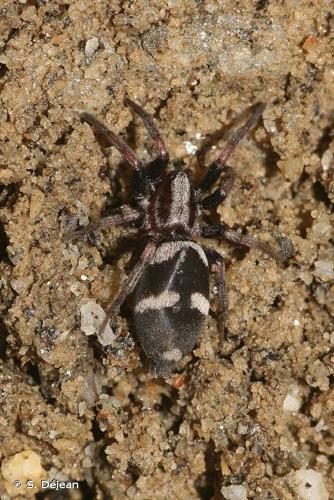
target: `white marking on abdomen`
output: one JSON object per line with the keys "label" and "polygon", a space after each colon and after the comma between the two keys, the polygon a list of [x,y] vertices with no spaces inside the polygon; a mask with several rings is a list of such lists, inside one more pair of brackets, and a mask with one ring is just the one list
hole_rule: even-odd
{"label": "white marking on abdomen", "polygon": [[180,299],[180,295],[176,292],[169,291],[165,291],[159,295],[152,295],[148,297],[141,300],[134,308],[136,312],[142,313],[148,310],[155,310],[174,306]]}
{"label": "white marking on abdomen", "polygon": [[203,315],[207,315],[209,310],[209,303],[208,301],[202,294],[198,293],[193,293],[191,296],[191,308],[194,308],[199,310]]}
{"label": "white marking on abdomen", "polygon": [[162,354],[162,358],[165,360],[172,361],[179,361],[182,357],[182,353],[179,348],[174,348],[167,351],[166,351]]}
{"label": "white marking on abdomen", "polygon": [[201,247],[195,243],[188,241],[176,241],[174,242],[170,242],[161,244],[157,249],[151,264],[158,264],[166,261],[171,259],[181,250],[185,248],[193,248],[198,254],[201,259],[207,268],[208,262],[205,253]]}

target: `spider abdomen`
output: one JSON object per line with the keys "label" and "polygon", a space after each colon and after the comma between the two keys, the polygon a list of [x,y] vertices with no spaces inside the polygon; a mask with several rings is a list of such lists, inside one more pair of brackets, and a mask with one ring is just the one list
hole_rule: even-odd
{"label": "spider abdomen", "polygon": [[209,310],[209,272],[208,263],[204,250],[197,244],[190,241],[172,241],[159,245],[151,263],[146,267],[134,291],[133,319],[139,341],[146,355],[150,359],[153,369],[157,375],[168,376],[182,356],[192,351],[204,326],[204,322]]}

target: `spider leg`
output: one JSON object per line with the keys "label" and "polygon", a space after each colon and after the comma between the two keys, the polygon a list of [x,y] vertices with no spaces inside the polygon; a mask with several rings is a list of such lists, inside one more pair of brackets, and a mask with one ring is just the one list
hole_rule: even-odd
{"label": "spider leg", "polygon": [[104,141],[109,145],[115,146],[125,159],[130,163],[132,167],[136,170],[143,168],[143,164],[129,146],[119,137],[102,124],[102,123],[89,113],[82,113],[81,116],[81,120],[88,123],[92,128],[95,134],[103,138]]}
{"label": "spider leg", "polygon": [[225,172],[226,174],[219,188],[211,194],[200,201],[200,206],[204,209],[209,209],[214,208],[221,204],[222,202],[227,196],[231,190],[234,184],[236,176],[234,169],[230,167],[224,167]]}
{"label": "spider leg", "polygon": [[250,236],[242,235],[232,230],[228,229],[222,224],[215,226],[208,226],[199,228],[199,235],[206,238],[223,238],[231,243],[252,248],[256,248],[261,250],[272,258],[282,261],[290,257],[294,251],[292,243],[286,238],[282,237],[276,238],[279,245],[279,250],[275,250],[267,243],[261,240],[256,239]]}
{"label": "spider leg", "polygon": [[222,257],[219,255],[219,260],[217,260],[215,272],[217,289],[218,291],[218,298],[220,307],[219,328],[219,336],[220,344],[221,346],[225,339],[225,325],[227,317],[228,311],[228,298],[226,282],[226,272],[225,263]]}
{"label": "spider leg", "polygon": [[231,170],[230,167],[225,167],[225,164],[236,148],[252,127],[260,117],[264,111],[265,107],[266,107],[264,103],[260,103],[247,121],[245,125],[240,128],[234,133],[222,152],[208,170],[208,171],[204,177],[196,188],[197,192],[201,193],[211,188],[213,184],[217,181],[221,173],[225,170],[227,174],[231,174]]}
{"label": "spider leg", "polygon": [[240,128],[234,133],[221,153],[216,160],[216,163],[221,166],[223,166],[239,144],[242,140],[248,133],[250,129],[257,121],[263,113],[265,109],[266,105],[264,103],[260,103],[256,108],[253,113],[247,121],[245,125]]}
{"label": "spider leg", "polygon": [[224,167],[220,165],[219,165],[215,162],[213,162],[208,169],[207,172],[199,183],[195,188],[196,193],[199,195],[209,190],[216,182],[219,178],[221,174],[225,169],[229,169],[231,167]]}
{"label": "spider leg", "polygon": [[124,103],[132,108],[134,112],[140,116],[143,120],[144,124],[150,135],[155,142],[160,154],[160,160],[166,164],[168,163],[169,156],[165,142],[160,133],[153,119],[144,109],[134,102],[128,98],[124,98]]}
{"label": "spider leg", "polygon": [[64,236],[64,241],[69,241],[77,238],[82,239],[86,235],[96,230],[116,225],[125,224],[137,221],[140,218],[141,214],[140,212],[125,205],[122,208],[122,214],[116,214],[102,218],[96,221],[92,222],[86,226],[80,229],[68,232]]}
{"label": "spider leg", "polygon": [[83,113],[81,116],[81,121],[88,123],[92,128],[95,135],[101,138],[107,145],[115,146],[125,159],[134,169],[136,173],[136,187],[137,197],[140,198],[146,197],[148,193],[148,187],[147,178],[144,166],[140,160],[131,148],[119,137],[102,124],[102,123],[89,113]]}
{"label": "spider leg", "polygon": [[226,339],[225,330],[225,325],[227,317],[228,311],[228,298],[226,282],[226,272],[225,263],[223,257],[219,253],[214,250],[205,247],[205,251],[207,255],[209,261],[213,261],[215,265],[214,274],[215,272],[215,278],[218,294],[218,298],[220,311],[218,324],[219,338],[220,347]]}
{"label": "spider leg", "polygon": [[149,264],[153,257],[156,249],[156,244],[151,241],[145,246],[145,248],[130,274],[126,279],[122,286],[120,291],[118,295],[110,305],[105,318],[99,330],[99,336],[102,335],[110,319],[118,313],[120,307],[128,295],[133,292],[144,269]]}

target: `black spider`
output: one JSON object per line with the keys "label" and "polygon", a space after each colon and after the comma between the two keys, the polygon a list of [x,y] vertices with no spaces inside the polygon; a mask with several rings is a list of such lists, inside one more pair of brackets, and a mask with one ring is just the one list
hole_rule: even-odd
{"label": "black spider", "polygon": [[[90,114],[84,113],[80,119],[89,124],[96,135],[101,137],[107,144],[115,146],[134,169],[136,182],[135,209],[123,204],[119,213],[104,218],[68,235],[66,239],[82,236],[92,231],[117,224],[137,224],[140,239],[145,242],[143,252],[108,311],[102,330],[111,317],[117,314],[122,303],[129,294],[134,293],[133,318],[137,336],[146,355],[150,359],[153,372],[164,377],[169,376],[182,356],[193,349],[203,328],[204,321],[209,311],[209,270],[208,259],[214,262],[222,318],[220,330],[222,337],[228,307],[224,261],[218,253],[201,246],[192,240],[198,236],[208,238],[222,238],[234,244],[260,249],[275,259],[282,259],[292,255],[291,243],[283,237],[278,240],[280,248],[277,252],[264,242],[228,229],[223,225],[200,225],[197,220],[201,212],[218,206],[230,192],[235,180],[235,171],[224,164],[239,143],[262,114],[265,108],[265,104],[259,104],[244,126],[236,132],[197,186],[193,186],[189,173],[177,168],[168,173],[163,172],[169,162],[167,148],[151,116],[129,99],[124,100],[143,120],[160,153],[158,161],[150,168],[144,166],[133,151],[118,137]],[[212,194],[204,195],[218,180],[224,174],[219,187]]]}

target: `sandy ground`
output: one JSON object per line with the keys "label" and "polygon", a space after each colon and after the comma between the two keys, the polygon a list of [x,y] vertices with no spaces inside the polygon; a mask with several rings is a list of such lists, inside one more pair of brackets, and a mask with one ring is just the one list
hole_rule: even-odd
{"label": "sandy ground", "polygon": [[[333,5],[328,1],[277,2],[273,1],[212,1],[2,0],[0,8],[0,135],[1,140],[0,189],[0,498],[35,498],[196,499],[334,499],[334,430],[333,357],[334,272],[333,268],[334,138]],[[217,296],[212,293],[211,311],[198,348],[180,362],[178,372],[166,381],[152,377],[134,335],[127,306],[116,319],[114,346],[105,353],[95,335],[85,335],[82,308],[88,303],[106,308],[132,267],[131,252],[138,256],[138,241],[123,238],[127,231],[116,227],[84,241],[65,243],[62,237],[69,227],[86,224],[131,198],[130,171],[114,148],[102,149],[88,125],[79,122],[79,112],[88,111],[126,138],[145,162],[155,156],[154,148],[140,120],[122,102],[126,94],[154,115],[167,142],[172,160],[191,169],[198,180],[225,144],[230,132],[244,122],[256,102],[268,103],[262,120],[229,161],[239,175],[231,197],[207,219],[273,242],[278,234],[292,239],[296,254],[283,266],[258,251],[244,252],[213,239],[210,244],[226,257],[229,300],[228,334],[230,350],[219,353],[217,329]],[[40,478],[79,482],[79,488],[56,493],[40,488]],[[36,489],[29,489],[25,480],[34,479]],[[20,488],[13,485],[15,478],[23,482]]]}

